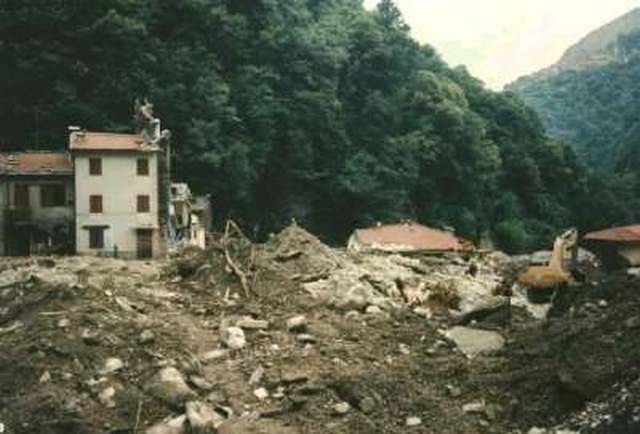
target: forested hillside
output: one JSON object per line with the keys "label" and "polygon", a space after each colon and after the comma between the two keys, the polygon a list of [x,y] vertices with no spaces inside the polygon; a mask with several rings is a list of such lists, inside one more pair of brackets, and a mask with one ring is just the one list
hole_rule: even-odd
{"label": "forested hillside", "polygon": [[[639,150],[640,140],[640,86],[640,8],[613,23],[627,23],[623,27],[608,25],[603,29],[609,29],[608,38],[603,38],[601,29],[584,39],[585,47],[579,44],[571,48],[557,66],[541,73],[520,79],[509,87],[537,110],[552,135],[565,139],[577,152],[588,167],[610,173],[628,167],[636,167],[640,160]],[[576,53],[583,53],[582,61],[573,68],[565,58],[576,58]],[[592,44],[586,43],[593,40],[599,41],[599,50],[587,56]],[[622,33],[612,34],[614,30],[627,31]]]}
{"label": "forested hillside", "polygon": [[0,3],[0,145],[2,150],[66,146],[66,126],[76,125],[95,130],[129,131],[134,98],[146,97],[154,103],[156,113],[173,132],[177,179],[189,181],[198,193],[211,193],[217,220],[230,215],[261,236],[294,218],[329,241],[341,241],[356,226],[408,218],[440,226],[453,225],[460,235],[476,240],[489,229],[504,248],[516,251],[548,243],[557,229],[573,225],[588,229],[631,219],[626,196],[632,193],[589,177],[567,146],[547,136],[536,114],[512,93],[493,93],[461,68],[448,68],[431,47],[413,41],[401,16],[391,1],[383,0],[375,12],[365,12],[360,0],[123,0],[64,1],[7,0]]}

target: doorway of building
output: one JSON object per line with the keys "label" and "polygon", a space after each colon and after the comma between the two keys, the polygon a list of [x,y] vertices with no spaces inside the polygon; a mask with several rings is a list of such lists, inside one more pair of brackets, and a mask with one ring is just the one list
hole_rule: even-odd
{"label": "doorway of building", "polygon": [[153,231],[150,229],[137,229],[137,259],[149,259],[153,257],[153,249],[152,245],[153,237]]}

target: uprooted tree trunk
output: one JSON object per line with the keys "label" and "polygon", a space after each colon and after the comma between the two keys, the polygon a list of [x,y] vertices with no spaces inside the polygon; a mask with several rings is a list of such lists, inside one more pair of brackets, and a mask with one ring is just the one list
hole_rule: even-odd
{"label": "uprooted tree trunk", "polygon": [[[239,263],[239,259],[234,259],[232,252],[233,248],[233,244],[232,240],[240,238],[239,239],[245,242],[249,242],[247,238],[237,224],[231,220],[227,220],[225,228],[225,232],[222,241],[226,262],[229,268],[238,279],[242,287],[245,296],[248,296],[251,292],[251,285],[249,277],[250,271],[243,270]],[[251,247],[250,261],[253,262],[254,258],[253,249],[253,245]],[[252,263],[248,265],[252,268]]]}

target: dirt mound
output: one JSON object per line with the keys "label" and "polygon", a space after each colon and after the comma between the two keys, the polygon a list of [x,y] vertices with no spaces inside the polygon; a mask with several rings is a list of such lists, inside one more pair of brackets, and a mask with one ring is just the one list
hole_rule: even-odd
{"label": "dirt mound", "polygon": [[295,278],[303,279],[308,276],[315,276],[327,274],[339,266],[340,260],[333,250],[324,244],[316,237],[294,223],[275,235],[266,243],[262,247],[260,254],[260,265],[265,268],[274,268],[285,275]]}

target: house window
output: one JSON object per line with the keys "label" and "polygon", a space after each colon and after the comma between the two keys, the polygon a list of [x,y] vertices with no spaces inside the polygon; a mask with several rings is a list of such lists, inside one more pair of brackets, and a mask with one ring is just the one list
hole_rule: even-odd
{"label": "house window", "polygon": [[102,162],[101,158],[90,158],[89,161],[89,174],[94,176],[101,175],[102,175]]}
{"label": "house window", "polygon": [[21,208],[25,208],[29,207],[29,186],[26,184],[16,184],[14,188],[14,206]]}
{"label": "house window", "polygon": [[65,186],[62,184],[45,184],[40,187],[40,193],[41,205],[43,208],[48,207],[58,207],[65,206]]}
{"label": "house window", "polygon": [[102,213],[103,211],[103,206],[102,195],[90,195],[89,200],[90,209],[90,213]]}
{"label": "house window", "polygon": [[137,198],[137,212],[140,213],[146,213],[150,212],[150,197],[147,195],[138,195]]}
{"label": "house window", "polygon": [[93,227],[88,229],[89,231],[89,248],[94,249],[100,249],[104,248],[104,228]]}
{"label": "house window", "polygon": [[137,159],[137,175],[142,176],[148,176],[149,174],[149,160],[145,158],[139,158],[141,159]]}

